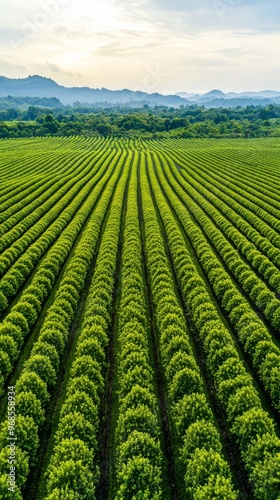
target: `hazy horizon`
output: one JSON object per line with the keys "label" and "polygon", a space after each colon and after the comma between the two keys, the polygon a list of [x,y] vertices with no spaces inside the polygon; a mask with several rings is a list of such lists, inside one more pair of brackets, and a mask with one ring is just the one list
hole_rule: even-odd
{"label": "hazy horizon", "polygon": [[[249,89],[238,92],[234,90],[224,91],[224,89],[219,88],[211,89],[213,88],[205,90],[204,92],[188,91],[190,92],[184,91],[176,91],[173,95],[183,94],[185,93],[191,96],[192,94],[197,95],[203,95],[215,91],[220,91],[226,94],[234,93],[238,94],[242,94],[254,92],[254,93],[269,92],[280,92],[280,90],[273,88],[265,88],[254,91],[255,90]],[[86,87],[94,89],[101,89],[106,87],[97,87],[92,87],[86,84],[82,86],[77,83],[77,85],[69,85],[65,84],[54,77],[51,77],[43,75],[28,75],[21,77],[9,77],[3,74],[0,74],[0,78],[1,77],[16,79],[25,79],[38,76],[44,78],[49,78],[59,85],[68,88],[75,87],[77,88],[82,87],[80,88]],[[134,89],[130,89],[126,87],[118,88],[107,88],[105,90],[116,91],[131,90],[136,91],[141,90],[136,88]],[[163,92],[162,95],[169,95]],[[156,90],[153,92],[157,92]]]}
{"label": "hazy horizon", "polygon": [[13,78],[21,78],[36,74],[51,78],[65,86],[84,86],[99,88],[141,90],[150,93],[172,94],[181,92],[204,93],[216,88],[225,92],[243,92],[280,89],[280,63],[278,55],[280,40],[279,24],[280,4],[274,0],[264,2],[249,0],[199,0],[195,3],[185,0],[174,0],[171,6],[168,0],[104,0],[101,5],[95,0],[80,0],[79,4],[71,0],[26,0],[23,5],[14,0],[7,4],[0,0],[1,11],[0,32],[1,41],[0,58],[0,74]]}

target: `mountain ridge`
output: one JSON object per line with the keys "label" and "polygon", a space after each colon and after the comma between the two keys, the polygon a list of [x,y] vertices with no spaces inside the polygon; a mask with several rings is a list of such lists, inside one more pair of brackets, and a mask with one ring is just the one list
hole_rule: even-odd
{"label": "mountain ridge", "polygon": [[0,76],[0,97],[25,97],[48,98],[58,98],[63,105],[75,105],[75,103],[83,104],[88,106],[101,105],[107,106],[116,105],[127,105],[132,107],[148,105],[152,106],[161,105],[172,107],[195,105],[207,107],[235,107],[239,106],[244,107],[249,105],[264,106],[271,104],[280,104],[280,91],[266,90],[257,92],[251,91],[238,93],[234,92],[225,93],[217,89],[212,90],[203,94],[195,93],[179,92],[175,94],[165,95],[157,92],[149,93],[138,90],[134,91],[128,89],[112,90],[105,88],[93,88],[85,86],[81,87],[66,87],[59,84],[50,78],[37,75],[31,75],[25,78],[17,78],[13,79],[4,76]]}

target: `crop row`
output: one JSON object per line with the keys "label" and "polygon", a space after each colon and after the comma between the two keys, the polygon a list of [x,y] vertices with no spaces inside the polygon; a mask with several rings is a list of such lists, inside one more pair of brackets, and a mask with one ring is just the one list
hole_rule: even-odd
{"label": "crop row", "polygon": [[[242,197],[249,201],[255,205],[257,210],[260,208],[269,214],[273,217],[271,220],[273,222],[274,218],[279,219],[280,217],[279,205],[277,206],[276,199],[273,204],[273,195],[265,196],[262,191],[256,189],[256,187],[252,188],[246,183],[246,190],[244,187],[244,182],[240,182],[240,178],[238,181],[233,175],[229,176],[224,173],[222,169],[217,170],[219,171],[214,172],[210,170],[213,179],[217,180],[222,185],[226,183],[229,188],[233,191],[242,194]],[[247,208],[250,208],[249,204]]]}
{"label": "crop row", "polygon": [[[79,171],[79,166],[82,162],[83,156],[77,162],[77,158],[72,156],[72,160],[68,157],[62,159],[63,163],[68,164],[69,168],[68,174],[56,175],[54,171],[53,174],[49,179],[45,177],[45,181],[37,190],[32,184],[26,191],[25,195],[22,200],[16,201],[10,196],[9,203],[10,207],[0,212],[1,234],[2,235],[6,233],[17,224],[28,216],[32,212],[40,206],[67,182],[78,175]],[[86,156],[90,156],[89,152]]]}
{"label": "crop row", "polygon": [[[111,168],[107,170],[93,192],[84,200],[84,193],[79,193],[82,197],[79,203],[83,202],[81,207],[74,217],[70,212],[69,218],[71,221],[61,234],[54,245],[51,248],[40,264],[30,284],[26,286],[20,298],[16,304],[7,315],[0,327],[0,349],[1,363],[0,382],[2,387],[3,383],[11,372],[13,364],[18,357],[25,338],[28,334],[39,316],[43,307],[44,302],[51,291],[58,276],[77,238],[93,208],[103,190],[115,167],[115,163],[112,161]],[[93,186],[89,182],[85,189],[87,189],[87,195]]]}
{"label": "crop row", "polygon": [[[219,228],[221,221],[211,204],[200,195],[186,183],[184,183],[184,190],[179,184],[174,182],[170,170],[165,162],[169,182],[174,186],[181,199],[186,205],[202,228],[209,239],[218,252],[227,267],[232,273],[244,290],[249,294],[250,298],[257,308],[263,313],[265,317],[276,330],[280,332],[280,301],[276,296],[255,273],[250,267],[239,255],[234,248],[223,235]],[[269,281],[272,286],[279,290],[280,280],[280,272],[266,260],[253,248],[248,244],[248,252],[245,253],[249,261],[255,257],[259,261],[261,270],[263,270],[265,276]],[[238,243],[235,244],[246,250],[246,241],[242,240],[242,236],[237,234]],[[202,208],[210,213],[216,224],[213,223],[205,214]],[[255,252],[250,258],[251,251]]]}
{"label": "crop row", "polygon": [[235,148],[231,142],[231,144],[223,142],[222,147],[218,148],[213,147],[214,143],[212,141],[211,147],[201,147],[201,143],[192,146],[181,143],[180,147],[176,146],[176,141],[171,144],[169,141],[168,146],[169,153],[176,152],[180,153],[182,158],[187,159],[188,164],[194,164],[194,159],[197,166],[201,167],[205,173],[212,172],[215,174],[227,173],[229,175],[228,179],[235,178],[244,179],[247,187],[247,182],[251,180],[253,187],[260,186],[268,190],[268,196],[278,199],[279,195],[276,188],[279,177],[279,170],[275,161],[276,158],[272,156],[272,149],[267,148],[267,151],[259,147],[252,151],[248,151],[246,144],[243,150]]}
{"label": "crop row", "polygon": [[[22,189],[19,196],[19,194],[13,195],[10,190],[10,195],[7,201],[3,203],[3,199],[1,202],[0,223],[5,222],[5,228],[1,225],[1,234],[4,234],[9,228],[13,226],[12,221],[15,223],[36,208],[40,204],[39,199],[43,194],[42,201],[47,195],[48,189],[53,187],[54,183],[57,182],[61,184],[64,179],[68,177],[70,179],[72,175],[76,173],[77,158],[73,154],[64,156],[61,160],[61,163],[69,166],[68,174],[56,174],[54,166],[60,165],[57,155],[51,163],[53,166],[53,170],[52,175],[43,177],[42,175],[37,176],[39,181],[30,183],[27,189]],[[17,219],[10,219],[10,226],[6,226],[9,219],[16,214]]]}
{"label": "crop row", "polygon": [[[39,444],[38,432],[44,421],[45,415],[45,409],[54,386],[57,384],[57,377],[60,361],[63,355],[68,338],[70,326],[76,312],[87,274],[92,261],[102,224],[111,199],[114,188],[120,173],[120,162],[115,171],[111,176],[106,189],[94,211],[92,211],[99,193],[89,199],[84,207],[84,218],[79,224],[75,220],[75,227],[80,228],[85,222],[85,217],[90,213],[90,218],[74,251],[67,265],[52,304],[49,308],[38,337],[34,344],[29,358],[25,363],[23,370],[16,383],[16,397],[17,419],[16,423],[17,433],[17,449],[25,457],[20,466],[24,466],[20,480],[17,484],[18,492],[17,498],[21,498],[20,490],[23,486],[28,476],[29,468],[35,465],[36,455]],[[73,394],[66,407],[74,411],[83,406],[83,397]],[[7,434],[7,420],[1,431],[1,443],[5,442]],[[61,244],[61,249],[67,247],[69,252],[71,241],[66,237]],[[7,448],[3,447],[3,455],[7,456]],[[89,347],[86,343],[83,347],[85,353]],[[48,263],[55,268],[54,259]],[[5,488],[5,482],[2,477],[1,483]],[[59,255],[57,247],[56,257],[58,261]],[[5,475],[5,470],[1,469],[2,474]],[[101,191],[103,186],[99,186]],[[34,293],[33,298],[37,298]]]}
{"label": "crop row", "polygon": [[219,433],[215,427],[213,414],[205,396],[203,382],[190,341],[184,315],[174,289],[174,281],[164,248],[164,244],[160,231],[156,214],[153,205],[145,172],[145,156],[141,165],[141,187],[146,247],[147,263],[156,318],[156,324],[159,337],[159,351],[167,386],[168,406],[171,410],[171,417],[176,439],[173,447],[179,452],[181,463],[181,473],[185,481],[185,492],[181,497],[194,498],[211,498],[223,496],[229,500],[237,498],[232,486],[231,475],[228,465],[222,456],[222,446]]}
{"label": "crop row", "polygon": [[[61,185],[55,185],[55,179],[51,179],[54,185],[47,194],[49,198],[45,200],[45,195],[36,200],[36,205],[40,200],[40,204],[37,207],[31,203],[31,211],[29,205],[26,206],[26,199],[17,204],[18,210],[22,205],[22,210],[19,210],[15,215],[6,218],[6,212],[2,213],[5,218],[5,222],[2,226],[2,234],[6,234],[1,240],[1,246],[0,250],[2,251],[9,246],[23,234],[40,219],[41,220],[46,212],[47,216],[48,211],[69,190],[76,183],[84,178],[85,181],[89,180],[92,175],[90,170],[93,161],[96,161],[98,157],[105,159],[107,155],[103,152],[100,152],[96,157],[91,154],[81,155],[78,161],[76,158],[75,171],[75,175],[62,176],[63,184]],[[28,213],[22,216],[26,209]],[[61,181],[61,176],[59,176],[59,181]]]}
{"label": "crop row", "polygon": [[[93,170],[92,174],[89,174],[88,182],[85,184],[83,179],[76,183],[57,205],[36,224],[20,239],[5,252],[0,258],[0,266],[2,263],[2,269],[9,267],[0,284],[0,311],[3,312],[11,301],[32,271],[48,249],[56,240],[69,224],[84,201],[98,183],[106,171],[109,165],[109,170],[106,174],[107,178],[118,158],[113,159],[112,155],[105,159],[103,164],[103,157],[98,164],[97,173]],[[18,259],[10,268],[11,263],[18,258]]]}
{"label": "crop row", "polygon": [[[190,239],[198,257],[213,289],[218,301],[229,315],[229,320],[236,331],[244,347],[245,352],[250,356],[252,363],[257,370],[262,381],[276,408],[280,410],[280,396],[279,385],[277,381],[280,371],[280,353],[279,349],[272,340],[270,334],[258,316],[236,286],[215,255],[207,242],[198,226],[194,224],[186,209],[184,208],[179,200],[174,194],[161,174],[159,174],[165,190],[187,234]],[[237,256],[232,251],[232,259]],[[165,164],[166,172],[169,170],[167,164]],[[180,191],[179,185],[177,186],[178,194]],[[277,306],[279,301],[275,301]]]}
{"label": "crop row", "polygon": [[[259,198],[263,200],[277,209],[279,209],[280,196],[276,188],[277,178],[267,184],[268,178],[267,172],[263,171],[261,176],[256,176],[256,171],[250,175],[246,164],[246,169],[244,172],[244,166],[238,169],[238,164],[230,159],[226,155],[223,159],[219,158],[220,164],[219,173],[219,177],[222,183],[230,181],[234,187],[235,182],[239,186],[244,188],[244,183],[246,183],[246,191],[250,192],[256,199]],[[213,159],[208,155],[203,154],[201,159],[204,165],[206,161],[208,165],[208,174],[213,172],[214,175],[217,174],[212,163]]]}
{"label": "crop row", "polygon": [[[44,215],[48,215],[49,211],[79,180],[84,180],[84,183],[89,180],[92,176],[89,165],[90,155],[87,155],[77,162],[76,163],[76,167],[75,176],[72,176],[62,178],[58,184],[52,181],[52,186],[48,191],[47,186],[45,193],[28,206],[25,199],[18,204],[24,207],[11,217],[7,218],[1,227],[1,245],[0,250],[2,251],[6,248],[11,246],[14,241],[18,240],[21,236],[27,232],[29,228],[34,226],[39,219],[40,223]],[[6,217],[6,212],[4,212],[2,217]]]}
{"label": "crop row", "polygon": [[[20,195],[20,188],[21,186],[23,191],[26,187],[31,185],[31,184],[38,175],[38,170],[40,170],[42,165],[44,165],[46,171],[46,161],[48,157],[52,166],[52,160],[57,159],[57,153],[51,152],[47,154],[44,152],[40,152],[36,155],[32,154],[23,157],[21,152],[14,161],[10,159],[7,164],[7,167],[1,171],[1,179],[3,186],[3,191],[1,191],[1,203],[9,200],[9,187],[12,197],[16,194]],[[33,176],[28,175],[28,170],[32,170]],[[52,169],[50,169],[49,176],[51,173]]]}
{"label": "crop row", "polygon": [[160,443],[160,436],[161,432],[157,402],[154,386],[154,376],[149,347],[147,311],[143,275],[141,237],[138,216],[137,191],[137,170],[138,156],[136,152],[131,165],[131,176],[129,186],[123,238],[121,265],[121,298],[118,306],[117,367],[117,408],[116,427],[114,435],[115,447],[114,472],[116,480],[114,498],[118,500],[128,500],[133,498],[157,500],[162,498],[162,455]]}
{"label": "crop row", "polygon": [[[105,353],[109,340],[108,331],[111,320],[113,293],[115,282],[118,247],[118,235],[120,231],[121,218],[125,188],[129,169],[126,163],[124,172],[115,191],[96,262],[93,278],[88,292],[83,323],[73,355],[69,377],[66,388],[66,396],[61,409],[58,425],[54,440],[55,444],[46,473],[47,485],[47,499],[64,498],[68,495],[78,500],[86,500],[94,497],[99,474],[95,458],[98,442],[98,434],[100,427],[100,400],[104,391]],[[120,162],[125,160],[124,154]]]}
{"label": "crop row", "polygon": [[[274,217],[255,205],[251,202],[246,200],[246,193],[244,193],[244,198],[239,196],[238,193],[230,189],[223,183],[218,182],[208,175],[203,173],[199,169],[199,173],[201,180],[205,178],[211,184],[218,189],[219,194],[219,198],[229,204],[238,213],[243,217],[265,237],[269,239],[272,244],[279,248],[280,248],[280,240],[279,231],[280,225],[279,220]],[[175,152],[171,155],[177,156]]]}
{"label": "crop row", "polygon": [[[211,185],[204,180],[203,185],[201,184],[201,180],[198,175],[193,172],[189,175],[186,168],[181,172],[183,177],[187,182],[188,186],[192,186],[205,198],[209,200],[225,217],[222,216],[218,211],[212,212],[219,216],[219,225],[230,239],[234,242],[235,246],[239,248],[253,267],[268,281],[269,285],[277,289],[278,283],[277,279],[273,280],[273,275],[277,277],[275,269],[271,261],[273,261],[280,268],[280,250],[273,245],[268,239],[264,237],[239,215],[230,206],[218,198],[219,190],[215,188],[211,189]],[[266,258],[255,250],[257,246],[268,257]],[[230,224],[227,219],[229,219],[234,225]],[[245,239],[242,233],[246,235]],[[176,179],[179,180],[177,174]],[[250,245],[249,240],[252,242]]]}
{"label": "crop row", "polygon": [[[153,168],[150,168],[150,176],[154,192],[166,232],[172,257],[185,302],[197,331],[201,342],[204,354],[208,376],[213,379],[218,399],[226,417],[229,431],[238,444],[240,451],[257,499],[262,500],[277,500],[279,492],[278,485],[270,471],[277,470],[279,447],[280,443],[275,432],[274,423],[263,408],[258,394],[254,386],[252,378],[243,365],[230,334],[224,325],[207,291],[205,283],[200,277],[186,248],[184,239],[167,204],[163,194],[159,188]],[[160,161],[156,157],[155,165]]]}

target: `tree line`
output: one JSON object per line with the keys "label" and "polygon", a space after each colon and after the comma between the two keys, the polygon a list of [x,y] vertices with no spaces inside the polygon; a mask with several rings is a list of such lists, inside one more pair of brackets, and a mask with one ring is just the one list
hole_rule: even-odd
{"label": "tree line", "polygon": [[231,108],[215,108],[207,109],[197,106],[182,106],[178,108],[160,106],[150,107],[146,105],[140,108],[120,107],[107,108],[97,107],[84,107],[77,102],[73,107],[68,106],[58,109],[52,109],[30,105],[27,109],[13,108],[0,110],[0,138],[6,138],[48,136],[61,136],[80,135],[93,136],[98,135],[120,137],[142,137],[148,139],[154,139],[166,137],[183,138],[218,138],[222,137],[231,138],[276,137],[280,136],[280,105],[270,105],[266,107],[254,106]]}

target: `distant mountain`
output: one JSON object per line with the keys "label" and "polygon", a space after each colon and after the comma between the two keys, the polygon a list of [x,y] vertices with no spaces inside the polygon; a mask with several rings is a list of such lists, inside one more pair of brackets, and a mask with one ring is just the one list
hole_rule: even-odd
{"label": "distant mountain", "polygon": [[250,91],[246,92],[236,93],[238,92],[231,92],[225,93],[219,90],[211,90],[211,91],[203,94],[182,92],[176,93],[176,95],[187,98],[199,100],[200,99],[211,98],[209,99],[216,98],[226,98],[228,99],[245,97],[252,98],[260,97],[261,98],[271,98],[280,96],[280,91],[267,90],[255,92]]}
{"label": "distant mountain", "polygon": [[[231,108],[251,106],[267,106],[271,104],[277,104],[270,99],[266,98],[255,98],[241,97],[229,99],[220,98],[222,99],[215,99],[208,101],[203,101],[204,108]],[[200,105],[202,104],[200,101]]]}
{"label": "distant mountain", "polygon": [[175,95],[187,98],[193,105],[203,106],[207,108],[212,108],[226,107],[230,108],[252,106],[266,106],[270,104],[280,104],[280,92],[268,90],[256,92],[245,92],[239,93],[233,92],[225,93],[219,90],[213,90],[204,94],[194,94],[181,92]]}
{"label": "distant mountain", "polygon": [[198,97],[201,95],[197,93],[196,93],[178,92],[180,93],[176,93],[175,95],[177,95],[181,97],[186,99]]}
{"label": "distant mountain", "polygon": [[135,103],[135,106],[147,104],[151,106],[160,105],[179,107],[181,105],[186,105],[187,101],[179,96],[175,95],[162,95],[158,93],[149,94],[145,92],[137,91],[132,91],[127,89],[114,91],[103,88],[99,89],[94,89],[87,87],[76,87],[70,88],[62,86],[50,79],[36,75],[23,79],[11,79],[4,77],[0,77],[0,97],[12,96],[15,97],[21,97],[25,96],[32,97],[48,98],[55,97],[61,101],[64,105],[71,105],[78,102],[82,104],[85,103],[89,105],[106,104],[123,105]]}
{"label": "distant mountain", "polygon": [[266,91],[252,92],[244,92],[240,94],[239,95],[239,96],[244,97],[256,97],[271,98],[275,97],[280,96],[280,92],[279,91],[265,90]]}
{"label": "distant mountain", "polygon": [[[256,106],[266,106],[270,104],[280,104],[280,91],[267,90],[256,92],[247,92],[237,93],[233,92],[225,93],[220,90],[215,89],[204,94],[181,92],[174,95],[163,95],[159,93],[154,93],[150,94],[142,91],[133,91],[126,89],[114,91],[103,88],[99,89],[95,89],[87,87],[65,87],[56,83],[51,79],[36,75],[21,79],[10,79],[0,75],[0,98],[17,98],[56,99],[57,103],[52,103],[53,107],[64,105],[69,105],[77,107],[102,106],[107,107],[121,105],[119,106],[139,107],[147,105],[152,106],[161,105],[171,107],[176,107],[190,105],[194,105],[203,106],[207,108],[214,107],[243,107],[251,105]],[[47,101],[36,104],[39,106],[48,105]]]}
{"label": "distant mountain", "polygon": [[219,90],[213,90],[203,95],[198,98],[199,102],[210,101],[216,99],[226,98],[227,96],[226,94]]}

